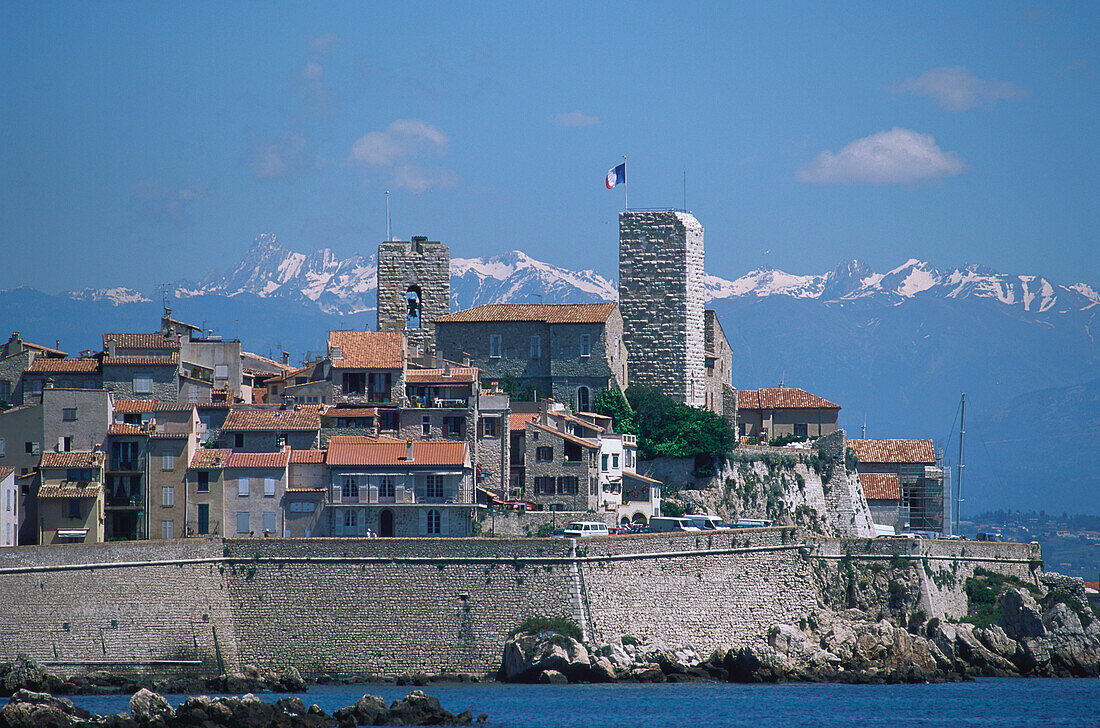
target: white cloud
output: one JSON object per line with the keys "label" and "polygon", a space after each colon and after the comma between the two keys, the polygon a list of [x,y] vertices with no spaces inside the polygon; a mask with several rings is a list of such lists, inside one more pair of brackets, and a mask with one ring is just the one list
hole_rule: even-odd
{"label": "white cloud", "polygon": [[582,127],[599,125],[601,120],[597,117],[588,115],[580,111],[554,114],[552,118],[558,125],[566,127]]}
{"label": "white cloud", "polygon": [[339,42],[340,38],[338,34],[334,33],[327,33],[318,35],[306,34],[306,40],[312,53],[323,54],[328,52],[334,48]]}
{"label": "white cloud", "polygon": [[405,189],[420,194],[435,189],[446,189],[453,188],[457,182],[457,177],[452,170],[441,168],[423,168],[413,164],[405,164],[397,167],[394,171],[394,187]]}
{"label": "white cloud", "polygon": [[394,121],[384,131],[372,131],[358,139],[354,144],[351,151],[351,159],[373,165],[390,165],[403,158],[446,154],[449,139],[446,134],[432,124],[416,119],[403,119]]}
{"label": "white cloud", "polygon": [[257,180],[272,180],[290,177],[309,169],[314,163],[307,138],[301,132],[286,132],[272,142],[254,144],[249,153],[249,163]]}
{"label": "white cloud", "polygon": [[942,108],[952,111],[965,111],[981,106],[991,107],[999,100],[1013,100],[1025,97],[1028,90],[1006,81],[980,79],[962,66],[934,68],[925,72],[916,78],[908,79],[890,89],[896,93],[907,93],[933,97]]}
{"label": "white cloud", "polygon": [[956,153],[943,151],[936,144],[932,136],[907,129],[896,127],[888,131],[882,131],[852,142],[835,153],[829,150],[823,151],[808,164],[798,171],[797,178],[804,182],[823,184],[903,184],[957,175],[966,170],[965,161]]}

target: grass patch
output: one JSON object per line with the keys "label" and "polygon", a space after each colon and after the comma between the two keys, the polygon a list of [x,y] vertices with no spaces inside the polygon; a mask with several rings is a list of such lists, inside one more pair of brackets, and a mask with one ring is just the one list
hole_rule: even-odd
{"label": "grass patch", "polygon": [[968,600],[968,614],[960,620],[981,627],[985,627],[1000,623],[1005,618],[999,603],[999,597],[1007,587],[1025,588],[1037,597],[1040,593],[1037,587],[1016,577],[1002,574],[979,567],[974,569],[974,575],[966,579],[963,586]]}
{"label": "grass patch", "polygon": [[578,641],[583,641],[583,634],[580,626],[570,618],[562,617],[531,616],[527,618],[513,631],[508,635],[511,637],[522,632],[536,634],[549,631],[570,637]]}

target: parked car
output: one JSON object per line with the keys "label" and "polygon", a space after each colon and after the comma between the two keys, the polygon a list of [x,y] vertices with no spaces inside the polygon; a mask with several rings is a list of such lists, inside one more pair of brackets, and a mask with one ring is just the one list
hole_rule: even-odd
{"label": "parked car", "polygon": [[717,516],[704,514],[684,514],[684,518],[691,520],[692,524],[701,530],[715,530],[726,527],[722,519]]}
{"label": "parked car", "polygon": [[566,537],[574,538],[604,536],[609,536],[609,531],[607,525],[601,522],[585,522],[573,522],[567,525],[564,531]]}
{"label": "parked car", "polygon": [[652,533],[653,529],[648,525],[635,523],[630,525],[629,530],[629,534],[635,534]]}
{"label": "parked car", "polygon": [[613,535],[625,535],[630,533],[630,529],[626,526],[615,526],[608,529],[609,533]]}
{"label": "parked car", "polygon": [[655,517],[650,520],[650,526],[654,532],[663,532],[700,531],[701,529],[694,525],[690,518],[682,517]]}
{"label": "parked car", "polygon": [[978,532],[976,535],[976,541],[999,542],[1003,540],[1002,534],[998,532]]}
{"label": "parked car", "polygon": [[751,528],[770,527],[774,525],[773,521],[769,519],[757,519],[743,518],[737,520],[732,526],[736,528]]}

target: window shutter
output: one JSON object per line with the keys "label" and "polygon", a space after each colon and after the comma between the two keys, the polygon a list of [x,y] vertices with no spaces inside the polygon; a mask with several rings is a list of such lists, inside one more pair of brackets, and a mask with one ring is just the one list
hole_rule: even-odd
{"label": "window shutter", "polygon": [[439,535],[445,536],[449,535],[448,524],[448,510],[444,508],[440,510],[440,531]]}
{"label": "window shutter", "polygon": [[57,452],[65,452],[64,444],[65,438],[62,436],[58,437]]}
{"label": "window shutter", "polygon": [[419,517],[419,535],[427,535],[427,515],[426,511],[422,510],[418,513]]}
{"label": "window shutter", "polygon": [[264,478],[264,496],[274,496],[276,488],[276,482],[274,478]]}

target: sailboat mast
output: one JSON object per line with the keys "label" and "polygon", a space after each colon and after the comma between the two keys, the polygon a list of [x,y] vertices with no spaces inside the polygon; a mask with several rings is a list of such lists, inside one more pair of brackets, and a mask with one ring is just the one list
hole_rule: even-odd
{"label": "sailboat mast", "polygon": [[959,534],[959,523],[961,511],[963,480],[963,473],[964,463],[963,459],[964,449],[965,423],[965,413],[966,393],[961,394],[961,402],[959,444],[959,451],[957,467],[957,489],[956,518],[956,526],[955,533]]}

